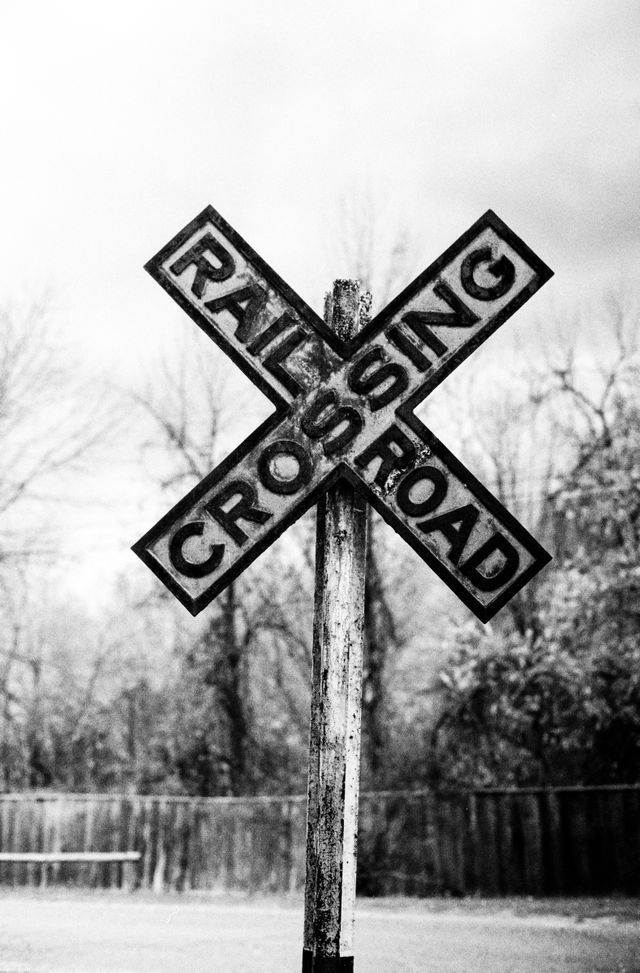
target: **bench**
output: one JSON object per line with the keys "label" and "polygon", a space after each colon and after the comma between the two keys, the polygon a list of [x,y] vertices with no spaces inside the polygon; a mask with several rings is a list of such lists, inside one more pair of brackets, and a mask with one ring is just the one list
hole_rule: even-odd
{"label": "bench", "polygon": [[85,864],[90,863],[123,863],[126,867],[125,878],[122,884],[129,888],[132,884],[129,868],[141,859],[141,853],[136,851],[118,852],[111,852],[0,852],[0,862],[14,863],[41,864],[41,886],[46,888],[48,865],[68,862]]}

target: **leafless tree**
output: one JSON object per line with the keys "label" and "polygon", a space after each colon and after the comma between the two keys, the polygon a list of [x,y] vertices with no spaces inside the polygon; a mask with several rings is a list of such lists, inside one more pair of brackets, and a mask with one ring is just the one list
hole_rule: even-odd
{"label": "leafless tree", "polygon": [[[87,377],[80,362],[74,360],[55,332],[45,300],[22,309],[6,305],[0,308],[0,549],[0,560],[19,559],[40,553],[55,554],[57,515],[51,516],[51,509],[59,510],[67,503],[71,478],[82,474],[111,437],[121,417],[115,398]],[[42,514],[48,514],[44,524]]]}
{"label": "leafless tree", "polygon": [[[5,635],[0,644],[0,691],[1,697],[2,771],[7,782],[17,765],[30,769],[18,779],[26,783],[47,783],[49,771],[43,750],[45,737],[42,732],[50,654],[44,614],[28,603],[29,589],[41,592],[46,583],[46,567],[56,564],[73,505],[79,502],[77,483],[109,448],[121,417],[116,396],[88,378],[81,362],[74,361],[54,328],[47,298],[23,308],[6,304],[0,308],[0,624]],[[13,746],[17,760],[12,760],[9,752]]]}
{"label": "leafless tree", "polygon": [[390,219],[379,197],[367,188],[345,194],[339,199],[334,224],[331,228],[330,246],[335,256],[339,277],[359,279],[363,291],[369,291],[372,295],[372,310],[374,314],[381,309],[413,278],[420,268],[418,263],[420,254],[416,236],[396,219]]}
{"label": "leafless tree", "polygon": [[[186,779],[199,763],[204,772],[189,785],[203,792],[243,793],[258,786],[265,787],[265,769],[270,760],[282,777],[273,754],[278,751],[284,765],[287,747],[280,742],[276,725],[286,713],[291,725],[280,725],[280,736],[285,737],[293,725],[306,738],[308,716],[305,712],[303,729],[299,697],[287,683],[299,684],[300,674],[310,672],[310,650],[299,625],[304,613],[299,603],[304,596],[304,574],[282,564],[274,571],[274,553],[267,554],[272,568],[252,567],[250,577],[233,582],[207,610],[200,626],[178,627],[177,643],[183,666],[189,667],[192,678],[203,686],[209,702],[203,703],[199,717],[208,723],[209,732],[200,735],[197,742],[184,740],[182,766]],[[216,367],[200,334],[183,340],[175,353],[161,365],[161,381],[153,380],[158,392],[147,391],[134,396],[139,408],[150,419],[143,453],[148,471],[174,501],[213,469],[225,451],[235,446],[233,417],[238,411],[238,396],[230,387],[232,380],[224,365]],[[261,755],[265,767],[257,768],[255,755]],[[277,692],[276,706],[268,696]],[[158,597],[165,598],[157,586]],[[268,655],[271,667],[264,663]]]}

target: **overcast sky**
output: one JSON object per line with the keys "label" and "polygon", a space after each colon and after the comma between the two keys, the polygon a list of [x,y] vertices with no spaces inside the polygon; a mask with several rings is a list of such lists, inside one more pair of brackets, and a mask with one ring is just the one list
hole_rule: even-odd
{"label": "overcast sky", "polygon": [[[87,3],[4,0],[0,8],[0,94],[2,141],[0,192],[2,300],[22,301],[49,286],[60,325],[83,354],[126,382],[145,368],[149,350],[177,329],[194,327],[141,268],[145,261],[210,202],[304,298],[318,308],[331,278],[345,274],[329,240],[338,198],[358,187],[371,191],[388,223],[389,238],[404,224],[421,243],[425,266],[490,206],[556,271],[545,299],[563,305],[626,279],[634,285],[640,266],[640,3],[636,0],[494,0],[307,2],[276,0]],[[132,558],[130,571],[146,570]]]}

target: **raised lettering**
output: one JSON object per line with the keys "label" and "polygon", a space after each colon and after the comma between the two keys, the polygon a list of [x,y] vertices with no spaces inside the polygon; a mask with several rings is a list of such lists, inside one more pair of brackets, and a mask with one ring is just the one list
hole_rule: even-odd
{"label": "raised lettering", "polygon": [[432,311],[411,311],[404,315],[402,319],[427,346],[440,356],[447,350],[439,338],[430,331],[429,327],[469,328],[478,322],[479,318],[455,293],[444,280],[438,280],[432,291],[452,309],[448,312]]}
{"label": "raised lettering", "polygon": [[[482,591],[492,591],[502,587],[516,574],[519,566],[519,553],[513,546],[501,533],[497,532],[471,555],[467,561],[460,565],[460,571],[475,587]],[[502,554],[502,565],[491,574],[486,574],[479,570],[482,564],[496,553]]]}
{"label": "raised lettering", "polygon": [[[416,450],[414,445],[398,426],[393,424],[380,435],[360,454],[354,460],[355,465],[364,470],[376,459],[381,459],[374,481],[378,486],[385,488],[388,477],[394,469],[402,470],[407,468],[415,457]],[[398,452],[391,448],[393,446],[397,447]]]}
{"label": "raised lettering", "polygon": [[186,559],[183,553],[183,546],[188,539],[195,536],[202,536],[206,525],[203,521],[187,522],[175,532],[169,544],[169,559],[176,570],[187,577],[200,578],[210,574],[218,568],[222,560],[225,549],[225,544],[211,544],[209,557],[200,562],[193,562]]}
{"label": "raised lettering", "polygon": [[301,345],[305,342],[307,335],[303,328],[298,328],[282,340],[270,353],[264,360],[264,365],[294,397],[303,389],[300,383],[284,368],[282,363]]}
{"label": "raised lettering", "polygon": [[257,316],[266,304],[267,294],[258,284],[252,283],[229,293],[221,297],[205,302],[205,307],[214,314],[225,310],[231,313],[238,323],[235,334],[239,341],[244,342],[248,340],[254,322]]}
{"label": "raised lettering", "polygon": [[[480,300],[486,301],[498,299],[508,292],[513,285],[515,278],[515,268],[512,262],[504,255],[494,262],[490,246],[484,246],[473,251],[466,256],[461,267],[461,281],[465,290],[470,296]],[[474,272],[480,263],[488,263],[487,271],[498,280],[496,284],[488,287],[478,284],[474,277]]]}
{"label": "raised lettering", "polygon": [[[239,519],[263,525],[273,515],[269,512],[256,506],[257,496],[253,486],[245,480],[234,480],[226,486],[216,495],[209,500],[205,506],[206,510],[238,545],[243,545],[248,538],[244,530],[237,525]],[[223,505],[236,496],[240,499],[228,510],[223,510]]]}
{"label": "raised lettering", "polygon": [[[358,394],[368,395],[368,403],[371,410],[376,411],[388,404],[408,388],[409,380],[406,368],[397,363],[387,361],[384,351],[380,345],[375,345],[361,356],[353,365],[349,372],[348,379],[348,385],[350,389]],[[390,384],[375,396],[369,394],[381,386],[385,385],[390,379]],[[378,363],[380,367],[372,369]]]}
{"label": "raised lettering", "polygon": [[319,392],[302,416],[301,427],[306,434],[313,440],[321,439],[331,433],[336,433],[323,442],[323,449],[326,456],[331,456],[344,450],[361,430],[364,424],[361,414],[353,407],[339,405],[339,398],[334,389],[327,389]]}
{"label": "raised lettering", "polygon": [[[287,495],[295,493],[310,481],[313,470],[311,458],[302,445],[292,440],[277,440],[266,447],[259,457],[257,467],[260,480],[264,487],[274,494]],[[292,476],[283,475],[281,470],[274,472],[273,462],[280,457],[291,457],[297,465],[297,469]]]}
{"label": "raised lettering", "polygon": [[[432,367],[432,362],[426,357],[422,351],[410,337],[406,334],[405,330],[398,325],[395,325],[387,330],[386,337],[421,371],[426,371]],[[402,320],[405,321],[410,315],[405,315]]]}
{"label": "raised lettering", "polygon": [[472,504],[467,504],[417,524],[417,529],[426,534],[437,531],[444,535],[450,543],[450,548],[448,556],[452,563],[457,564],[479,516],[479,510]]}
{"label": "raised lettering", "polygon": [[257,355],[274,340],[287,329],[295,325],[296,319],[289,312],[285,311],[284,313],[265,329],[253,338],[247,346],[247,350],[253,355]]}
{"label": "raised lettering", "polygon": [[[191,288],[192,292],[199,298],[203,296],[205,284],[208,280],[215,281],[221,281],[229,278],[235,273],[235,263],[232,256],[218,241],[212,234],[207,233],[169,267],[171,272],[177,276],[181,275],[189,265],[196,264],[196,273]],[[220,267],[215,267],[204,256],[208,251],[220,261]]]}
{"label": "raised lettering", "polygon": [[[403,478],[398,488],[397,495],[398,506],[407,516],[419,517],[431,512],[437,508],[446,497],[448,486],[446,477],[438,468],[431,466],[422,466],[413,470]],[[411,491],[413,487],[425,481],[430,482],[433,489],[427,498],[417,501],[411,500]]]}

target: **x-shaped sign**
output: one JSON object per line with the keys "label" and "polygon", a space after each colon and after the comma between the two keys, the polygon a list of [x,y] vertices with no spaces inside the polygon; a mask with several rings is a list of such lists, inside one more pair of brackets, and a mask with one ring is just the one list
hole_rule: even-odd
{"label": "x-shaped sign", "polygon": [[553,272],[490,210],[353,338],[345,341],[322,321],[211,207],[206,208],[146,265],[150,274],[276,405],[273,414],[134,545],[133,549],[194,616],[205,607],[340,477],[347,478],[480,619],[486,623],[551,557],[414,414],[415,407],[549,278]]}

